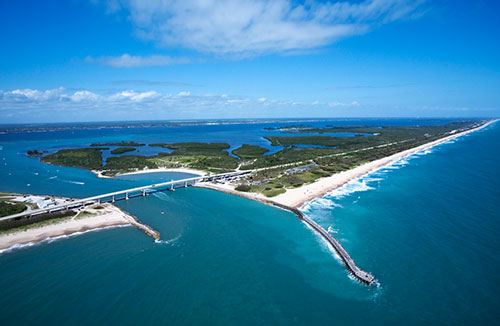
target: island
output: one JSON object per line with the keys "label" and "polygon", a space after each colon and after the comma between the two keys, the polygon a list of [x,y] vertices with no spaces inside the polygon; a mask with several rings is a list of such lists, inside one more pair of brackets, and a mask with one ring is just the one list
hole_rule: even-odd
{"label": "island", "polygon": [[145,146],[145,144],[133,141],[120,141],[118,142],[111,142],[97,143],[93,143],[89,146],[94,147],[107,147],[111,146],[126,147],[138,147]]}
{"label": "island", "polygon": [[[229,153],[230,145],[226,143],[183,142],[179,143],[155,143],[148,145],[168,149],[172,151],[151,156],[129,155],[110,157],[102,162],[102,147],[63,149],[40,158],[49,163],[90,169],[101,176],[107,173],[114,175],[126,173],[143,173],[179,168],[201,172],[198,177],[153,184],[77,200],[71,205],[57,204],[57,214],[74,216],[74,206],[92,210],[90,214],[95,214],[96,209],[102,209],[101,199],[113,203],[118,199],[128,200],[132,196],[145,196],[152,191],[173,190],[177,187],[199,186],[240,196],[291,211],[324,239],[339,256],[349,272],[360,282],[371,285],[376,279],[369,273],[359,268],[339,241],[324,228],[302,213],[299,208],[307,202],[323,195],[351,181],[405,157],[481,129],[496,121],[464,121],[432,126],[340,127],[353,133],[353,137],[341,137],[333,135],[307,135],[312,132],[336,133],[340,129],[336,127],[315,128],[304,127],[296,128],[297,136],[266,136],[272,146],[281,146],[282,150],[266,156],[268,149],[250,144],[243,144]],[[0,218],[0,222],[11,223],[23,223],[18,217],[31,219],[50,214],[56,209],[38,209],[36,215],[24,212]],[[157,234],[147,227],[141,226],[146,233]],[[317,147],[313,145],[328,145],[328,147]]]}
{"label": "island", "polygon": [[111,149],[111,154],[115,154],[116,155],[134,151],[137,149],[134,147],[119,147],[112,150]]}
{"label": "island", "polygon": [[[292,193],[291,191],[327,178],[394,155],[417,149],[426,144],[431,147],[437,141],[459,136],[486,125],[488,121],[476,120],[462,120],[437,125],[393,126],[328,126],[321,128],[308,127],[304,125],[289,127],[278,127],[274,129],[289,133],[293,129],[294,135],[264,136],[271,146],[282,147],[277,152],[267,155],[270,149],[250,144],[242,144],[230,152],[230,143],[183,142],[173,143],[152,143],[147,146],[169,149],[171,152],[161,152],[156,155],[126,155],[112,156],[103,161],[102,151],[107,148],[98,146],[129,146],[116,148],[112,153],[121,154],[133,151],[135,147],[145,145],[134,141],[112,143],[108,142],[91,144],[89,148],[62,149],[57,152],[40,157],[43,162],[92,170],[100,176],[113,176],[126,173],[156,171],[168,169],[185,169],[207,173],[220,173],[234,171],[249,171],[253,172],[226,185],[233,191],[248,193],[269,198]],[[337,133],[352,133],[351,137],[336,136]]]}

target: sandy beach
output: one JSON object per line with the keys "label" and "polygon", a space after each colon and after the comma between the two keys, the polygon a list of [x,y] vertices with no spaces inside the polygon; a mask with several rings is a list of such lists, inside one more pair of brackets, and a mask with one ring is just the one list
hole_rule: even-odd
{"label": "sandy beach", "polygon": [[84,218],[82,215],[83,212],[89,212],[89,209],[82,210],[73,217],[70,217],[58,222],[41,226],[40,227],[34,226],[25,230],[14,230],[11,232],[6,231],[0,235],[0,252],[22,245],[32,244],[59,237],[72,235],[84,232],[106,228],[133,225],[134,222],[137,223],[134,218],[114,206],[110,204],[101,204],[105,207],[96,214],[88,214]]}
{"label": "sandy beach", "polygon": [[[166,168],[146,169],[140,170],[123,173],[118,174],[112,177],[116,177],[122,176],[140,174],[152,173],[167,172],[175,172],[192,174],[199,175],[205,175],[208,173],[207,172],[200,170],[189,168],[184,167],[180,168]],[[109,176],[103,175],[104,171],[100,171],[95,170],[91,171],[96,174],[99,178],[113,178]]]}
{"label": "sandy beach", "polygon": [[257,193],[245,193],[236,191],[233,186],[226,184],[211,183],[201,186],[207,188],[237,195],[269,204],[278,204],[294,208],[298,208],[302,206],[313,199],[321,197],[330,192],[340,187],[350,181],[356,179],[373,172],[406,157],[433,147],[484,128],[499,120],[492,120],[476,128],[465,131],[459,133],[455,133],[437,140],[403,151],[387,157],[363,164],[352,169],[335,174],[331,176],[319,179],[313,183],[307,184],[297,188],[287,190],[286,192],[274,197],[269,198]]}
{"label": "sandy beach", "polygon": [[[224,183],[209,183],[197,184],[196,186],[217,190],[278,207],[295,209],[314,199],[322,196],[330,192],[352,180],[373,172],[406,157],[484,128],[498,120],[493,120],[473,129],[458,133],[454,133],[440,139],[356,167],[352,169],[332,175],[294,189],[288,189],[285,193],[269,198],[261,194],[235,191],[234,185]],[[146,225],[142,224],[133,217],[125,213],[111,204],[100,204],[105,207],[100,210],[89,208],[79,212],[75,217],[66,218],[58,222],[41,226],[34,226],[25,230],[19,230],[0,234],[0,252],[16,246],[35,243],[54,238],[105,228],[123,226],[135,226],[154,238],[159,240],[159,233]],[[126,175],[163,172],[179,172],[205,176],[206,172],[188,168],[159,168],[141,170],[125,173],[119,175]],[[84,212],[92,214],[82,214]],[[98,173],[101,171],[93,171]]]}

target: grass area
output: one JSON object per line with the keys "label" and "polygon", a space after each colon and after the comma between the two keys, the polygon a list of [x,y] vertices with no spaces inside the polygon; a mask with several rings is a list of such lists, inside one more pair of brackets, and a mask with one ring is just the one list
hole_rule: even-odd
{"label": "grass area", "polygon": [[117,148],[112,150],[111,153],[112,154],[121,154],[134,151],[137,149],[134,147],[119,147]]}
{"label": "grass area", "polygon": [[27,209],[26,205],[22,203],[17,203],[5,201],[0,201],[0,217],[11,215],[15,214],[20,213]]}
{"label": "grass area", "polygon": [[253,192],[260,193],[266,196],[267,197],[273,197],[285,192],[286,192],[286,190],[281,184],[272,182],[263,185],[257,186],[252,186],[250,191]]}
{"label": "grass area", "polygon": [[64,149],[52,154],[47,155],[42,157],[42,161],[53,164],[75,167],[79,167],[94,170],[98,170],[102,168],[102,156],[100,148],[80,148],[78,149]]}
{"label": "grass area", "polygon": [[92,143],[90,146],[94,147],[109,146],[131,147],[136,147],[143,146],[146,144],[136,142],[134,141],[121,141],[119,142],[110,142],[96,143]]}
{"label": "grass area", "polygon": [[242,146],[232,151],[232,153],[242,159],[251,159],[259,157],[268,152],[268,149],[259,146],[244,144]]}

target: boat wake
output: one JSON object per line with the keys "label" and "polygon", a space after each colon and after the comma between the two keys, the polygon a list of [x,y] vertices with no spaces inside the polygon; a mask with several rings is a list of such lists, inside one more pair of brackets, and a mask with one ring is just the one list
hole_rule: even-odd
{"label": "boat wake", "polygon": [[63,182],[72,184],[81,185],[85,185],[85,182],[76,181],[70,180],[60,180]]}

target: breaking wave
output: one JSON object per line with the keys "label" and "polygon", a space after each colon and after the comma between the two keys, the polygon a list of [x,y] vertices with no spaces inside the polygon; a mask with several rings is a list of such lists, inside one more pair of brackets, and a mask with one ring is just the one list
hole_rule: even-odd
{"label": "breaking wave", "polygon": [[[324,196],[313,200],[305,204],[301,209],[304,212],[327,210],[331,210],[338,207],[342,207],[343,206],[336,201],[351,195],[355,193],[368,191],[374,189],[377,184],[385,179],[388,173],[394,170],[397,170],[408,165],[413,159],[433,153],[436,146],[433,147],[424,149],[410,155],[406,156],[358,178],[352,180],[340,187],[330,192]],[[456,140],[451,140],[444,143],[451,143]]]}
{"label": "breaking wave", "polygon": [[182,234],[180,234],[176,237],[171,239],[165,240],[155,240],[155,243],[160,244],[174,244],[176,242],[181,238]]}
{"label": "breaking wave", "polygon": [[0,254],[10,252],[18,249],[27,248],[45,243],[52,243],[52,242],[77,236],[92,232],[116,228],[126,227],[130,227],[130,225],[114,225],[110,226],[107,226],[88,230],[75,232],[70,234],[60,235],[61,236],[48,237],[39,241],[33,241],[21,244],[15,244],[9,247],[4,249],[0,249]]}

